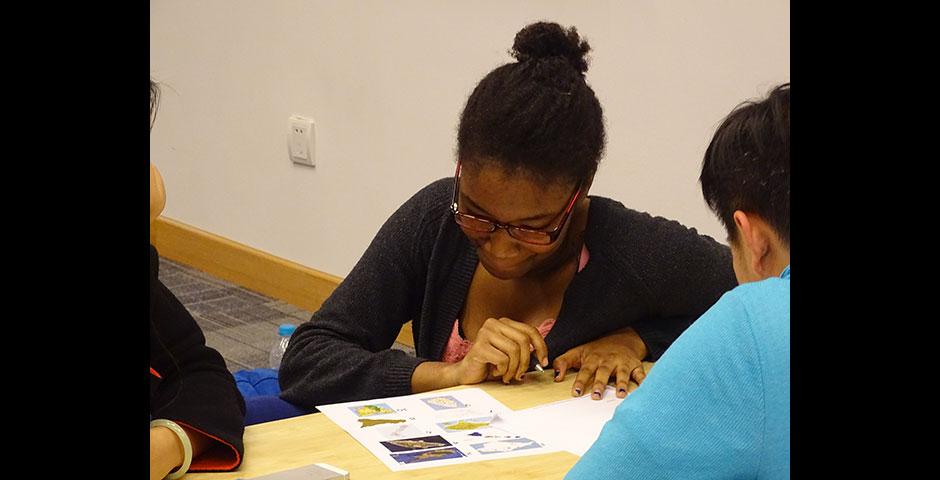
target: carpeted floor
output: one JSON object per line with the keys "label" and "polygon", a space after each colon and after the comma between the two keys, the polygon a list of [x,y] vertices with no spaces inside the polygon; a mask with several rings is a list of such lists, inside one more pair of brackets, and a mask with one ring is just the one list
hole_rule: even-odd
{"label": "carpeted floor", "polygon": [[[160,279],[177,297],[191,313],[205,334],[207,344],[221,353],[230,371],[269,367],[269,354],[277,339],[277,329],[280,324],[287,323],[298,325],[309,320],[312,313],[272,298],[253,292],[184,265],[160,257]],[[397,342],[394,347],[414,355],[413,349]]]}

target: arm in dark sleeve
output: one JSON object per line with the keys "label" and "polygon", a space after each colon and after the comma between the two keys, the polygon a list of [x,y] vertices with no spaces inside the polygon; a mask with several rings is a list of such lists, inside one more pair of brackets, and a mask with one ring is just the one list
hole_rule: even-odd
{"label": "arm in dark sleeve", "polygon": [[433,215],[429,213],[434,204],[427,187],[409,200],[386,221],[354,268],[309,321],[299,326],[293,335],[282,361],[279,378],[283,399],[306,408],[332,403],[361,399],[411,394],[412,371],[424,360],[390,349],[403,324],[419,315],[427,264],[427,240],[433,233]]}
{"label": "arm in dark sleeve", "polygon": [[190,471],[232,470],[240,465],[244,451],[243,442],[245,403],[220,353],[205,344],[205,337],[195,320],[180,302],[157,278],[157,252],[151,245],[150,326],[150,353],[152,384],[150,412],[152,417],[168,419],[201,433],[215,441],[214,445],[194,459]]}
{"label": "arm in dark sleeve", "polygon": [[686,227],[677,222],[658,217],[651,220],[647,242],[648,253],[632,258],[640,275],[640,280],[648,293],[650,315],[634,324],[634,328],[647,346],[649,361],[656,361],[678,336],[719,299],[723,294],[737,285],[731,258],[730,249],[707,236],[698,234],[695,229]]}

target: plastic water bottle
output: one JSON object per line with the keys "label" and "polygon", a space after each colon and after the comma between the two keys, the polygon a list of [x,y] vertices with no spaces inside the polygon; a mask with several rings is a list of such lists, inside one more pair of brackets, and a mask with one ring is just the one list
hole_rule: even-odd
{"label": "plastic water bottle", "polygon": [[290,324],[281,324],[278,329],[278,339],[271,351],[269,359],[270,368],[278,370],[284,353],[286,350],[291,336],[296,329],[296,325]]}

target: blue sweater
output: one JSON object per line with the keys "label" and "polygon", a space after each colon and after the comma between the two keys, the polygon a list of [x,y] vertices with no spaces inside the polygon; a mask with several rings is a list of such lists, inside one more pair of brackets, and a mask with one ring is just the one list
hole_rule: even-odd
{"label": "blue sweater", "polygon": [[598,439],[567,475],[566,480],[615,478],[646,479],[739,478],[776,479],[789,478],[790,426],[789,378],[790,370],[790,269],[788,265],[779,277],[741,285],[728,292],[698,320],[684,332],[664,354],[641,386],[618,407],[613,418],[605,425]]}

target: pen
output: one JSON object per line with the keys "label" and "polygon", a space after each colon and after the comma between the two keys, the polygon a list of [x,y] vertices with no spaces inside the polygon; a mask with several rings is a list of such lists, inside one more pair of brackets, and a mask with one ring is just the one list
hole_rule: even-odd
{"label": "pen", "polygon": [[533,369],[539,372],[544,372],[544,370],[534,355],[534,351],[530,361],[529,371],[533,370]]}

